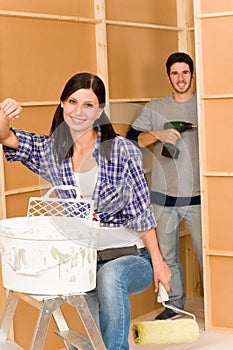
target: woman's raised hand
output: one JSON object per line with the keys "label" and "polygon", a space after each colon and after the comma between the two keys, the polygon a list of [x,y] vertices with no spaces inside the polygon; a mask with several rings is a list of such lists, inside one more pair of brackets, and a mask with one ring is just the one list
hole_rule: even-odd
{"label": "woman's raised hand", "polygon": [[6,118],[10,120],[18,119],[20,114],[22,110],[20,103],[15,100],[10,98],[7,98],[1,103],[0,108],[0,116]]}

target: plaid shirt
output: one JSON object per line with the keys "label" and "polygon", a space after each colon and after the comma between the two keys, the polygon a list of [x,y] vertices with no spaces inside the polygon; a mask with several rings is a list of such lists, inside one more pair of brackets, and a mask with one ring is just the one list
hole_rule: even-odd
{"label": "plaid shirt", "polygon": [[[149,192],[142,166],[142,156],[140,151],[133,143],[122,137],[116,136],[112,143],[111,160],[110,162],[103,157],[99,151],[100,143],[100,130],[99,130],[93,155],[98,165],[98,174],[92,198],[93,200],[95,212],[99,215],[101,221],[101,225],[111,227],[124,225],[124,227],[138,231],[145,231],[156,226],[156,223],[150,201]],[[9,162],[20,161],[28,168],[48,181],[54,186],[69,185],[76,186],[76,182],[74,177],[71,158],[64,159],[59,165],[52,143],[52,137],[45,135],[39,135],[12,128],[18,138],[19,142],[18,151],[7,147],[3,147],[6,158]],[[75,191],[70,191],[69,196],[74,199],[76,195]]]}

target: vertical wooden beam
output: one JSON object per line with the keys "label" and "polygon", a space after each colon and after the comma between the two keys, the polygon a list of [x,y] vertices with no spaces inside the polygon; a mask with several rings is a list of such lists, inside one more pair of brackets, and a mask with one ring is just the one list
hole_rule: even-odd
{"label": "vertical wooden beam", "polygon": [[178,32],[178,51],[186,52],[188,51],[187,34],[187,10],[187,1],[190,1],[188,0],[178,0],[176,1],[177,11],[177,27],[181,28],[185,28],[183,30]]}
{"label": "vertical wooden beam", "polygon": [[0,181],[0,219],[2,219],[6,218],[6,206],[5,189],[4,173],[3,156],[2,145],[0,145]]}
{"label": "vertical wooden beam", "polygon": [[101,20],[101,22],[96,24],[95,26],[96,36],[96,57],[97,69],[97,73],[100,77],[104,81],[106,89],[106,101],[108,104],[109,100],[109,93],[108,72],[108,68],[107,45],[106,15],[105,6],[105,0],[94,0],[95,12],[95,18],[99,20]]}
{"label": "vertical wooden beam", "polygon": [[206,191],[207,187],[207,178],[204,174],[206,173],[206,144],[205,117],[205,111],[203,99],[201,97],[204,92],[204,80],[202,50],[202,22],[199,17],[201,13],[201,2],[198,0],[193,0],[194,4],[194,17],[195,39],[196,72],[197,100],[198,106],[197,104],[198,116],[199,148],[201,151],[199,152],[200,166],[200,182],[201,186],[202,206],[202,221],[203,243],[203,270],[205,278],[204,279],[204,301],[205,329],[210,330],[209,326],[211,323],[212,314],[211,307],[211,294],[209,289],[211,284],[210,281],[210,266],[209,262],[210,262],[207,252],[208,242],[208,234],[209,230],[208,225],[208,191]]}

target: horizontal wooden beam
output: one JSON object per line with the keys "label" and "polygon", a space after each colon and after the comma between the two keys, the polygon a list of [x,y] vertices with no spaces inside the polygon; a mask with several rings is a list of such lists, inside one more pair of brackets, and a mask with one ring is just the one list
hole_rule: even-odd
{"label": "horizontal wooden beam", "polygon": [[200,98],[203,99],[231,99],[233,98],[233,94],[210,94],[208,95],[201,95]]}
{"label": "horizontal wooden beam", "polygon": [[72,16],[56,15],[52,14],[36,13],[26,12],[12,11],[0,10],[0,16],[14,17],[27,18],[35,19],[48,20],[64,21],[71,22],[89,23],[92,24],[101,23],[101,20],[93,18],[89,18],[83,17]]}
{"label": "horizontal wooden beam", "polygon": [[51,106],[58,105],[59,103],[59,101],[26,101],[24,102],[20,102],[21,106],[26,107],[43,106]]}
{"label": "horizontal wooden beam", "polygon": [[51,187],[49,184],[45,184],[47,185],[34,186],[18,188],[10,190],[6,190],[4,193],[5,196],[9,196],[19,194],[27,193],[37,191],[48,189]]}
{"label": "horizontal wooden beam", "polygon": [[233,11],[228,11],[226,12],[219,12],[209,13],[198,15],[195,17],[200,19],[211,18],[220,17],[233,16]]}
{"label": "horizontal wooden beam", "polygon": [[123,98],[121,99],[110,99],[109,101],[112,103],[120,103],[135,102],[147,102],[151,100],[153,98]]}
{"label": "horizontal wooden beam", "polygon": [[223,250],[210,250],[212,249],[208,250],[207,249],[206,254],[209,256],[216,256],[229,257],[233,257],[233,251]]}
{"label": "horizontal wooden beam", "polygon": [[153,24],[149,24],[134,22],[123,21],[105,20],[106,24],[113,25],[121,26],[134,27],[149,29],[159,29],[164,30],[179,31],[183,31],[186,29],[184,28],[172,26],[162,25]]}
{"label": "horizontal wooden beam", "polygon": [[203,176],[206,177],[233,177],[233,172],[207,172],[203,173]]}

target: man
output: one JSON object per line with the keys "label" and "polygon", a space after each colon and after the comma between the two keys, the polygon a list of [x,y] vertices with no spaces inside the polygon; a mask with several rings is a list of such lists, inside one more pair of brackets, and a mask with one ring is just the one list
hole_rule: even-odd
{"label": "man", "polygon": [[[138,142],[139,146],[144,147],[153,144],[153,161],[151,187],[151,199],[157,223],[156,229],[161,252],[172,273],[169,296],[169,304],[180,309],[184,309],[185,299],[183,272],[179,256],[180,223],[182,219],[186,222],[193,240],[194,248],[197,254],[201,270],[202,272],[202,248],[200,194],[198,146],[198,137],[197,128],[191,126],[197,126],[197,106],[196,95],[192,90],[192,84],[194,73],[193,62],[190,56],[182,52],[175,52],[168,57],[166,64],[167,73],[173,92],[164,98],[154,99],[145,105],[141,114],[135,121],[127,134],[127,138]],[[178,125],[169,124],[164,127],[165,123],[176,121],[188,122],[191,129],[181,133],[173,127]],[[155,319],[172,319],[181,316],[167,308]]]}

